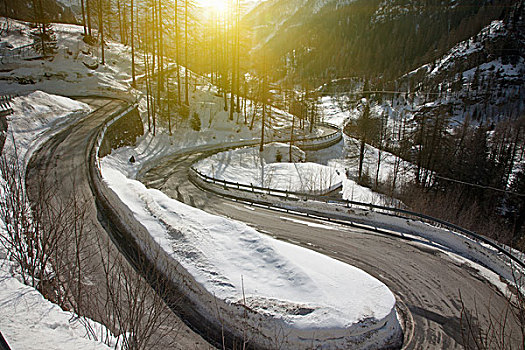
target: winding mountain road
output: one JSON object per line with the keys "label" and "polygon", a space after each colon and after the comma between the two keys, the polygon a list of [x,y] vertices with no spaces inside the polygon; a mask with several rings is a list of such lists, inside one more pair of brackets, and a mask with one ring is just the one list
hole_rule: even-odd
{"label": "winding mountain road", "polygon": [[[444,248],[425,241],[385,235],[365,230],[310,219],[283,212],[256,207],[223,198],[201,190],[188,180],[188,169],[203,153],[187,153],[166,161],[142,174],[139,180],[149,187],[158,189],[171,197],[211,213],[242,221],[270,236],[309,248],[360,268],[385,283],[393,292],[398,300],[399,312],[405,327],[405,340],[404,349],[462,349],[464,341],[465,320],[461,320],[462,310],[460,292],[467,312],[477,315],[479,323],[485,324],[491,314],[497,317],[507,306],[506,300],[498,290],[469,265]],[[513,334],[518,335],[520,330],[513,328]],[[515,338],[515,344],[519,344],[520,338]]]}
{"label": "winding mountain road", "polygon": [[[203,191],[193,185],[188,178],[188,169],[202,153],[185,153],[163,163],[145,173],[140,180],[150,187],[159,189],[172,197],[208,212],[240,220],[271,236],[310,248],[362,269],[385,283],[396,295],[406,332],[404,349],[462,349],[462,332],[460,291],[467,310],[473,313],[477,304],[479,320],[482,324],[486,322],[490,312],[497,316],[506,306],[506,301],[498,290],[472,268],[443,249],[423,241],[403,239],[354,228],[312,220],[276,211],[253,207],[225,199]],[[37,193],[42,179],[60,190],[58,194],[65,199],[71,194],[88,198],[88,219],[91,225],[90,234],[93,240],[104,239],[110,254],[120,255],[119,250],[110,242],[108,232],[100,220],[103,215],[97,206],[89,181],[89,150],[94,141],[98,128],[110,114],[124,106],[122,101],[97,98],[80,99],[94,107],[94,112],[51,138],[31,158],[26,179],[29,193]],[[176,334],[180,349],[206,349],[210,346],[172,314],[169,322],[178,322],[180,331]],[[96,275],[92,275],[95,284],[93,292],[97,292]]]}
{"label": "winding mountain road", "polygon": [[[104,258],[122,256],[121,250],[112,241],[112,230],[108,227],[104,212],[99,207],[90,184],[89,165],[91,147],[95,141],[99,128],[111,114],[120,110],[128,105],[125,101],[96,97],[92,98],[80,98],[79,100],[90,105],[94,111],[81,120],[69,126],[52,137],[41,146],[32,156],[27,168],[26,183],[29,197],[34,200],[42,188],[52,189],[56,202],[68,203],[72,195],[81,200],[87,199],[86,206],[86,229],[88,250],[83,252],[87,258],[85,263],[90,266],[84,266],[86,277],[91,282],[90,287],[86,286],[84,292],[94,298],[105,298],[105,276],[99,262]],[[212,348],[204,339],[193,331],[172,312],[167,307],[162,316],[169,325],[168,329],[175,330],[171,339],[161,339],[158,343],[156,349],[205,349]],[[89,307],[85,312],[85,316],[97,319],[97,312]],[[127,270],[136,273],[129,265]],[[176,342],[177,348],[172,343]]]}

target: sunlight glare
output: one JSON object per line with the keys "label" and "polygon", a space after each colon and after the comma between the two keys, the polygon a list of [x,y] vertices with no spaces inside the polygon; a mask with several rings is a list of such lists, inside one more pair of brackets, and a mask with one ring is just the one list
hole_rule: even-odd
{"label": "sunlight glare", "polygon": [[226,12],[228,5],[228,0],[198,0],[199,5],[205,9],[220,13]]}

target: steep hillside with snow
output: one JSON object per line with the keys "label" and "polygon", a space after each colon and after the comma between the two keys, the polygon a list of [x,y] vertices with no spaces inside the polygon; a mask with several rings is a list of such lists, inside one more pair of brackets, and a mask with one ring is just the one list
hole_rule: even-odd
{"label": "steep hillside with snow", "polygon": [[443,56],[404,76],[400,81],[400,89],[419,93],[426,94],[425,105],[427,112],[438,109],[450,111],[451,116],[455,119],[469,118],[476,121],[480,121],[518,118],[525,109],[525,33],[519,28],[523,28],[523,19],[515,19],[507,23],[501,20],[494,21],[474,36],[457,44]]}
{"label": "steep hillside with snow", "polygon": [[288,67],[278,78],[291,73],[312,79],[317,78],[319,83],[336,78],[361,75],[395,78],[441,56],[461,41],[468,39],[495,20],[508,18],[520,3],[516,0],[338,0],[272,0],[260,4],[247,17],[248,23],[254,24],[256,49],[272,52],[267,56],[276,57],[276,62],[288,62]]}

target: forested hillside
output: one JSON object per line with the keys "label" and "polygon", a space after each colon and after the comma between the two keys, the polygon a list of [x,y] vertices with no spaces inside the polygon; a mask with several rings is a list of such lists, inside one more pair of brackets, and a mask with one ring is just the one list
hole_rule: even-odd
{"label": "forested hillside", "polygon": [[248,15],[246,21],[254,24],[257,49],[288,63],[288,71],[280,70],[282,76],[291,70],[296,71],[300,76],[324,81],[340,77],[360,75],[394,78],[440,57],[457,43],[479,33],[481,29],[495,20],[508,18],[518,0],[366,0],[344,1],[295,0],[291,1],[272,0],[262,4]]}
{"label": "forested hillside", "polygon": [[411,186],[398,186],[395,173],[390,183],[379,183],[373,174],[366,174],[366,168],[376,165],[360,164],[359,181],[376,189],[398,197],[412,208],[450,221],[508,243],[523,247],[525,234],[525,203],[523,199],[525,126],[523,116],[525,109],[525,34],[523,2],[514,0],[357,0],[351,1],[329,0],[305,0],[287,1],[273,0],[263,3],[248,15],[248,22],[253,23],[256,45],[252,53],[263,53],[274,66],[274,79],[284,85],[312,91],[320,86],[316,91],[338,100],[342,109],[357,111],[359,118],[347,124],[347,134],[391,153],[415,166]]}
{"label": "forested hillside", "polygon": [[41,3],[30,0],[0,0],[0,16],[3,16],[28,21],[34,21],[36,12],[40,10],[35,7],[42,6],[42,10],[44,13],[46,20],[54,22],[71,23],[78,23],[74,12],[77,6],[68,6],[61,2],[53,0],[42,0]]}

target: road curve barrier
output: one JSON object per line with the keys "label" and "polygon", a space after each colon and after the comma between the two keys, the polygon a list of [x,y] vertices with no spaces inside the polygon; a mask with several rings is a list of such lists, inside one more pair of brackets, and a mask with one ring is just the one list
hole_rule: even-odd
{"label": "road curve barrier", "polygon": [[[348,344],[359,344],[366,347],[384,332],[388,332],[393,323],[394,311],[387,318],[374,322],[368,319],[343,329],[318,332],[313,340],[311,330],[292,329],[286,325],[285,321],[253,310],[239,302],[226,301],[217,298],[199,284],[191,274],[162,248],[149,233],[146,228],[135,219],[131,211],[106,184],[102,177],[98,156],[107,130],[121,118],[131,111],[134,106],[130,106],[109,117],[94,138],[90,153],[90,178],[98,206],[108,218],[112,227],[127,245],[135,244],[140,251],[156,269],[164,274],[179,299],[184,321],[222,349],[225,340],[227,348],[233,347],[248,338],[251,346],[260,349],[272,349],[277,347],[278,343],[288,349],[303,349],[310,346],[312,342],[316,344],[328,341],[332,343],[334,348],[347,347]],[[341,134],[337,131],[325,136],[316,138],[311,144],[317,147],[331,143]],[[282,337],[276,337],[276,330],[282,330]],[[386,342],[395,340],[384,338]]]}
{"label": "road curve barrier", "polygon": [[440,219],[408,210],[348,200],[330,198],[305,193],[293,192],[246,184],[236,183],[214,178],[200,172],[193,165],[189,170],[189,180],[202,189],[228,198],[266,207],[318,218],[323,220],[356,226],[377,231],[382,230],[403,235],[417,236],[441,245],[471,260],[480,263],[511,282],[515,281],[515,274],[518,270],[523,272],[525,268],[525,262],[522,254],[476,233]]}

